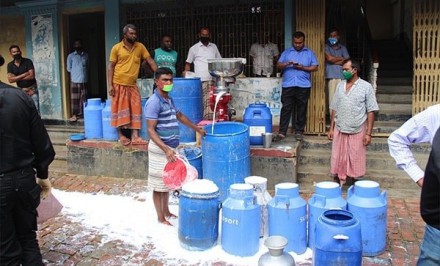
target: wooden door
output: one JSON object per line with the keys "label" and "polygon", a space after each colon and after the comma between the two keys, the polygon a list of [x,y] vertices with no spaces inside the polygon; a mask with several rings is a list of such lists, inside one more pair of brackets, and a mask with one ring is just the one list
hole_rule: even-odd
{"label": "wooden door", "polygon": [[414,0],[413,36],[413,49],[414,63],[413,67],[414,71],[413,84],[413,107],[412,109],[413,115],[436,103],[440,103],[440,1],[436,0]]}

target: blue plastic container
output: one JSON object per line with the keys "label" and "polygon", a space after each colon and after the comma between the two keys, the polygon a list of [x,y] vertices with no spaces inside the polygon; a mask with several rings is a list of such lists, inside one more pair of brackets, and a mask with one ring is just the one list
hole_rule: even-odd
{"label": "blue plastic container", "polygon": [[198,178],[201,179],[203,178],[202,159],[202,152],[201,148],[193,146],[186,146],[181,148],[180,149],[179,147],[178,152],[186,157],[189,163],[197,169],[198,174]]}
{"label": "blue plastic container", "polygon": [[386,245],[387,212],[387,198],[386,191],[380,191],[379,183],[372,181],[366,180],[357,182],[347,190],[347,196],[348,210],[361,222],[362,244],[363,256],[376,256],[385,251]]}
{"label": "blue plastic container", "polygon": [[270,110],[265,103],[261,103],[257,102],[249,105],[245,110],[243,117],[243,123],[247,124],[249,127],[250,145],[263,145],[263,138],[262,133],[272,133],[272,116]]}
{"label": "blue plastic container", "polygon": [[85,104],[84,111],[84,121],[85,137],[88,139],[101,139],[103,138],[102,115],[102,111],[103,107],[100,98],[92,98],[87,100]]}
{"label": "blue plastic container", "polygon": [[103,139],[106,140],[118,140],[118,132],[116,127],[112,127],[111,124],[111,99],[107,99],[104,107],[102,110],[102,123]]}
{"label": "blue plastic container", "polygon": [[361,226],[358,220],[354,216],[353,214],[345,210],[327,210],[319,217],[316,226],[316,233],[315,246],[313,250],[314,256],[313,265],[317,266],[326,265],[351,266],[362,266]]}
{"label": "blue plastic container", "polygon": [[347,210],[347,204],[346,200],[342,196],[341,188],[338,183],[327,181],[317,183],[315,189],[315,193],[309,198],[308,203],[309,210],[308,227],[308,244],[310,248],[314,248],[315,238],[315,225],[318,219],[325,210],[334,209],[338,209]]}
{"label": "blue plastic container", "polygon": [[247,256],[251,256],[257,253],[259,248],[260,230],[260,219],[261,211],[260,206],[256,203],[256,199],[253,193],[253,186],[249,184],[234,184],[230,186],[230,192],[228,198],[222,203],[222,224],[221,243],[223,250],[230,254],[243,257]]}
{"label": "blue plastic container", "polygon": [[[219,194],[217,186],[212,181],[206,180],[200,180],[198,179],[184,185],[183,185],[179,200],[179,220],[178,235],[181,246],[188,250],[205,250],[217,244],[218,235],[219,213],[220,203],[218,199]],[[205,191],[200,191],[202,189]]]}
{"label": "blue plastic container", "polygon": [[141,97],[142,115],[141,128],[139,132],[140,137],[143,139],[148,140],[150,139],[147,128],[147,123],[145,115],[146,112],[145,107],[147,101],[149,97],[143,97],[142,99]]}
{"label": "blue plastic container", "polygon": [[[173,78],[173,90],[169,94],[173,99],[175,105],[177,109],[181,111],[190,120],[195,124],[199,123],[203,118],[202,91],[201,82],[200,78]],[[179,121],[179,135],[181,143],[196,142],[196,135],[195,131],[182,124]]]}
{"label": "blue plastic container", "polygon": [[214,124],[214,131],[212,131],[212,125],[208,125],[204,127],[207,133],[202,139],[203,169],[203,178],[211,180],[219,187],[221,201],[225,200],[227,196],[227,192],[231,184],[238,183],[244,183],[244,178],[250,175],[250,148],[248,130],[248,126],[242,123],[234,122],[222,122]]}
{"label": "blue plastic container", "polygon": [[292,183],[281,183],[276,185],[275,186],[275,197],[268,203],[269,225],[269,236],[279,235],[287,238],[288,242],[287,246],[285,247],[285,251],[289,252],[293,251],[297,254],[301,254],[305,252],[307,248],[307,218],[306,201],[300,197],[298,184]]}

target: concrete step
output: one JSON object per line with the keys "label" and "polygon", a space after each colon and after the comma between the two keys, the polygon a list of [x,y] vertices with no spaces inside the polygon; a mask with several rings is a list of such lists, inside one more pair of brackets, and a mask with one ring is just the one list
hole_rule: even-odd
{"label": "concrete step", "polygon": [[[300,171],[302,166],[315,165],[323,165],[330,166],[331,160],[331,150],[302,150],[298,162]],[[371,152],[367,152],[367,169],[380,169],[390,171],[397,170],[401,171],[396,168],[396,163],[387,150],[381,152],[377,151]],[[429,154],[427,153],[414,153],[414,156],[420,166],[425,166],[428,160]]]}
{"label": "concrete step", "polygon": [[[401,191],[403,190],[409,193],[417,195],[420,193],[420,189],[404,171],[394,170],[386,170],[368,169],[364,179],[379,182],[381,188],[386,190],[390,193]],[[325,167],[317,165],[310,165],[306,166],[300,166],[297,173],[299,188],[304,192],[313,192],[315,183],[326,181],[332,181],[329,172],[329,167]]]}
{"label": "concrete step", "polygon": [[387,62],[388,61],[380,61],[378,71],[385,70],[390,70],[397,69],[413,71],[413,64],[411,60],[409,59],[405,59],[407,60]]}
{"label": "concrete step", "polygon": [[412,115],[412,103],[398,103],[400,104],[394,103],[383,103],[379,102],[379,113],[386,114],[408,115]]}
{"label": "concrete step", "polygon": [[[330,151],[331,149],[332,142],[325,137],[315,136],[306,136],[302,142],[301,148],[300,152],[308,152],[303,150],[309,149],[314,151],[319,149],[328,150]],[[387,138],[373,137],[372,143],[368,147],[367,152],[375,151],[384,152],[388,151],[388,147]],[[411,146],[411,150],[416,153],[429,153],[431,149],[431,144],[414,144]]]}
{"label": "concrete step", "polygon": [[84,133],[84,127],[80,126],[76,126],[56,125],[46,125],[46,128],[50,137],[52,141],[56,140],[60,141],[65,140],[67,140],[71,134],[78,133]]}
{"label": "concrete step", "polygon": [[377,86],[377,94],[407,94],[412,95],[412,91],[413,91],[412,85],[396,85],[392,84],[386,85],[387,84],[382,84]]}
{"label": "concrete step", "polygon": [[412,104],[412,95],[410,94],[387,94],[377,92],[376,96],[377,102],[383,104],[383,103],[402,104]]}
{"label": "concrete step", "polygon": [[379,79],[391,77],[391,78],[398,77],[410,77],[412,78],[413,73],[412,69],[404,69],[396,68],[392,69],[392,68],[387,69],[389,68],[383,69],[385,68],[379,68],[377,74]]}
{"label": "concrete step", "polygon": [[378,76],[377,82],[378,86],[385,85],[392,85],[396,86],[399,85],[404,85],[408,86],[412,85],[412,82],[413,78],[411,77],[382,77]]}
{"label": "concrete step", "polygon": [[55,174],[66,174],[67,172],[67,161],[65,160],[57,160],[57,159],[53,161],[49,167],[49,172]]}
{"label": "concrete step", "polygon": [[406,121],[375,121],[374,125],[374,129],[373,132],[376,133],[391,133],[402,125]]}

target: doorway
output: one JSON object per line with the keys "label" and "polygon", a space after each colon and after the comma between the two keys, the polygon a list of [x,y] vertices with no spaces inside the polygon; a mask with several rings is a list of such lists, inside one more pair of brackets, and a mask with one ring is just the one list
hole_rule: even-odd
{"label": "doorway", "polygon": [[[66,50],[67,54],[73,51],[73,42],[77,39],[81,39],[85,50],[89,56],[89,79],[87,93],[87,98],[100,98],[104,100],[107,96],[106,79],[106,67],[105,44],[105,28],[103,27],[104,23],[104,12],[91,12],[93,13],[73,14],[68,16],[67,31]],[[66,101],[70,103],[70,93],[66,94],[69,99]]]}

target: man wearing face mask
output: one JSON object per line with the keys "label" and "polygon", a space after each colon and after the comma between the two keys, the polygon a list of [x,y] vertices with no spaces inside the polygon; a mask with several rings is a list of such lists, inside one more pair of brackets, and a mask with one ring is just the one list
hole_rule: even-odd
{"label": "man wearing face mask", "polygon": [[344,61],[342,68],[344,81],[340,82],[337,86],[333,100],[330,107],[331,111],[331,121],[330,130],[328,134],[328,139],[332,140],[331,168],[330,171],[334,180],[342,185],[346,183],[350,185],[357,180],[363,177],[366,172],[366,148],[371,143],[374,120],[374,112],[379,110],[379,108],[371,84],[362,79],[357,75],[360,71],[360,63],[356,60],[348,59]]}
{"label": "man wearing face mask", "polygon": [[171,213],[168,206],[169,190],[164,184],[162,176],[164,167],[167,162],[172,162],[176,160],[176,149],[179,144],[179,132],[178,121],[196,131],[203,136],[206,134],[205,130],[196,126],[181,112],[175,106],[173,100],[169,95],[173,88],[173,72],[168,68],[158,68],[155,74],[155,89],[154,93],[148,100],[144,108],[150,140],[148,147],[149,164],[148,183],[149,187],[153,190],[153,199],[159,222],[166,225],[172,225],[168,220],[177,216]]}
{"label": "man wearing face mask", "polygon": [[71,104],[71,117],[68,121],[75,122],[79,117],[83,116],[83,109],[84,103],[87,98],[87,91],[88,73],[89,59],[88,54],[83,50],[82,41],[78,39],[74,43],[74,51],[68,55],[67,60],[67,70],[70,75],[70,82]]}
{"label": "man wearing face mask", "polygon": [[346,47],[339,42],[340,37],[338,28],[332,28],[329,32],[329,37],[325,47],[325,74],[327,82],[328,96],[328,100],[329,108],[332,101],[335,90],[338,83],[342,81],[342,65],[344,61],[350,57]]}
{"label": "man wearing face mask", "polygon": [[[111,126],[118,128],[119,143],[124,146],[131,145],[146,145],[147,141],[142,139],[139,135],[139,131],[141,127],[141,123],[142,111],[140,94],[136,83],[139,73],[141,61],[146,60],[152,71],[156,71],[158,67],[143,44],[137,41],[137,36],[136,27],[130,23],[123,27],[123,40],[115,45],[111,50],[107,75],[107,84],[108,94],[112,97],[111,114]],[[131,129],[131,140],[122,134],[122,129]]]}
{"label": "man wearing face mask", "polygon": [[201,78],[202,83],[202,87],[204,112],[204,117],[211,112],[209,102],[209,93],[210,89],[213,84],[212,77],[209,73],[208,66],[208,59],[222,58],[218,49],[216,45],[210,42],[210,32],[208,27],[202,27],[199,33],[199,42],[194,45],[189,49],[188,56],[186,60],[185,69],[183,76],[185,76],[185,71],[190,71],[192,63],[194,63],[194,68],[195,76]]}
{"label": "man wearing face mask", "polygon": [[160,47],[156,49],[151,53],[151,57],[153,58],[156,63],[158,68],[161,67],[165,67],[170,68],[173,72],[173,76],[176,76],[176,64],[178,60],[178,55],[177,51],[173,50],[173,44],[172,46],[173,41],[171,36],[166,34],[162,36],[161,41],[161,47]]}
{"label": "man wearing face mask", "polygon": [[23,57],[19,45],[11,45],[9,49],[11,55],[13,58],[13,60],[7,64],[7,75],[9,83],[16,83],[18,87],[22,89],[25,93],[31,97],[38,111],[39,111],[39,96],[38,91],[37,82],[35,78],[35,69],[32,60]]}

